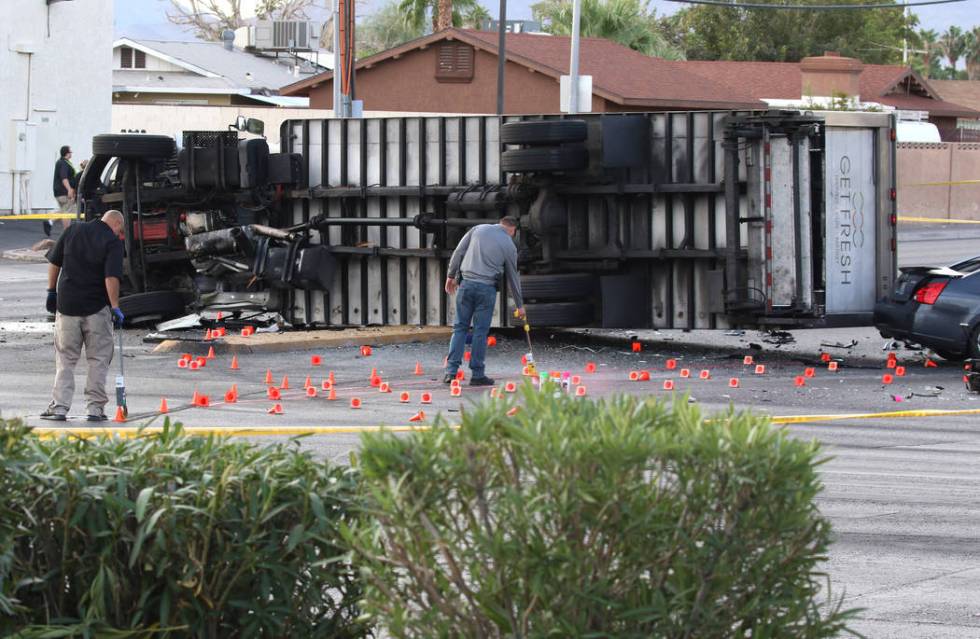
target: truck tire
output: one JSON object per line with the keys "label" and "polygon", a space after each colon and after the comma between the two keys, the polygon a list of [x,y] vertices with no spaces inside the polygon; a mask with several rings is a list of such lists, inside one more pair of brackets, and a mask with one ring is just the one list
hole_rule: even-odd
{"label": "truck tire", "polygon": [[585,273],[564,273],[562,274],[540,275],[521,275],[521,282],[522,295],[525,299],[541,301],[578,300],[590,297],[594,294],[596,283],[596,275]]}
{"label": "truck tire", "polygon": [[525,304],[528,322],[533,327],[563,327],[584,326],[592,324],[594,320],[594,305],[586,302],[564,302],[562,303],[533,303]]}
{"label": "truck tire", "polygon": [[186,307],[183,295],[175,291],[154,291],[125,296],[120,299],[120,309],[125,316],[127,325],[134,325],[160,321],[177,317],[185,313]]}
{"label": "truck tire", "polygon": [[587,137],[587,126],[585,121],[572,119],[573,120],[535,120],[504,123],[500,129],[500,141],[504,144],[533,145],[552,145],[573,142],[584,142]]}
{"label": "truck tire", "polygon": [[175,141],[168,136],[158,135],[130,134],[104,134],[94,136],[92,144],[93,154],[125,158],[140,158],[163,159],[171,157],[175,152]]}
{"label": "truck tire", "polygon": [[589,155],[587,150],[582,144],[557,147],[536,147],[506,150],[501,153],[500,160],[501,171],[512,173],[572,171],[586,169],[589,163]]}

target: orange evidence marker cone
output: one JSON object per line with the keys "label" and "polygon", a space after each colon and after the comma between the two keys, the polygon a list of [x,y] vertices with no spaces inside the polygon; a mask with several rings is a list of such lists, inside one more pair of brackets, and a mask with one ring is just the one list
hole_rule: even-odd
{"label": "orange evidence marker cone", "polygon": [[821,362],[825,363],[829,363],[831,360],[831,356],[830,354],[825,352],[821,354]]}
{"label": "orange evidence marker cone", "polygon": [[458,379],[453,379],[450,384],[451,388],[459,387],[460,383]]}
{"label": "orange evidence marker cone", "polygon": [[651,377],[649,371],[644,370],[639,372],[639,381],[650,381]]}
{"label": "orange evidence marker cone", "polygon": [[806,385],[806,378],[803,376],[796,376],[794,382],[796,387],[802,387]]}
{"label": "orange evidence marker cone", "polygon": [[307,376],[305,380],[304,381],[304,389],[308,388],[312,386],[312,383],[311,376]]}
{"label": "orange evidence marker cone", "polygon": [[417,413],[408,419],[409,422],[420,422],[425,420],[425,412],[421,410]]}
{"label": "orange evidence marker cone", "polygon": [[402,403],[408,403],[410,400],[410,393],[406,392],[401,392],[399,396],[399,401]]}
{"label": "orange evidence marker cone", "polygon": [[284,375],[280,387],[283,390],[288,390],[289,388],[289,384],[288,375]]}
{"label": "orange evidence marker cone", "polygon": [[196,364],[197,362],[198,368],[204,368],[207,364],[207,359],[204,357],[199,357],[195,360]]}
{"label": "orange evidence marker cone", "polygon": [[459,386],[455,386],[450,389],[450,395],[453,397],[457,397],[461,396],[461,387]]}
{"label": "orange evidence marker cone", "polygon": [[574,375],[570,377],[570,384],[573,385],[577,386],[581,384],[581,377],[577,375]]}
{"label": "orange evidence marker cone", "polygon": [[516,415],[517,415],[520,410],[520,406],[515,406],[506,412],[507,416],[512,417]]}
{"label": "orange evidence marker cone", "polygon": [[757,364],[755,367],[755,374],[757,375],[761,375],[765,374],[765,365],[761,364]]}
{"label": "orange evidence marker cone", "polygon": [[196,405],[200,407],[210,407],[210,398],[205,395],[200,395]]}
{"label": "orange evidence marker cone", "polygon": [[369,345],[364,345],[360,347],[360,352],[361,356],[366,357],[371,356],[372,354],[372,349]]}
{"label": "orange evidence marker cone", "polygon": [[526,354],[521,356],[521,361],[522,365],[527,365],[528,361],[527,359],[527,355]]}
{"label": "orange evidence marker cone", "polygon": [[749,355],[745,355],[743,359],[743,365],[752,365],[754,362],[753,356]]}
{"label": "orange evidence marker cone", "polygon": [[739,379],[735,377],[729,379],[729,387],[732,388],[738,388],[740,384]]}
{"label": "orange evidence marker cone", "polygon": [[580,385],[576,387],[575,394],[576,397],[585,397],[586,395],[586,387],[582,385]]}
{"label": "orange evidence marker cone", "polygon": [[665,366],[667,370],[672,370],[676,369],[677,365],[677,363],[676,359],[669,359],[667,360],[666,361]]}
{"label": "orange evidence marker cone", "polygon": [[893,375],[885,373],[882,377],[882,384],[887,385],[892,384],[894,380]]}
{"label": "orange evidence marker cone", "polygon": [[390,386],[387,382],[382,382],[379,386],[379,392],[384,393],[390,393],[392,392]]}
{"label": "orange evidence marker cone", "polygon": [[415,367],[414,373],[416,376],[420,376],[424,374],[423,371],[421,364],[417,360]]}
{"label": "orange evidence marker cone", "polygon": [[328,401],[334,401],[337,399],[335,390],[332,385],[327,396]]}
{"label": "orange evidence marker cone", "polygon": [[637,371],[630,371],[629,376],[629,381],[633,381],[634,382],[639,381],[640,377],[640,373]]}
{"label": "orange evidence marker cone", "polygon": [[117,406],[117,408],[113,422],[114,421],[120,423],[124,423],[126,420],[125,412],[122,406]]}
{"label": "orange evidence marker cone", "polygon": [[183,358],[178,360],[177,364],[178,368],[182,368],[184,369],[188,368],[188,360],[184,360]]}
{"label": "orange evidence marker cone", "polygon": [[334,372],[330,371],[328,375],[328,380],[331,384],[331,385],[335,384],[335,379]]}
{"label": "orange evidence marker cone", "polygon": [[189,353],[186,353],[182,354],[181,359],[182,359],[189,362],[193,359],[193,356]]}
{"label": "orange evidence marker cone", "polygon": [[187,367],[191,370],[198,370],[200,367],[200,363],[195,360],[191,360],[187,365]]}
{"label": "orange evidence marker cone", "polygon": [[350,399],[350,408],[353,409],[360,409],[362,405],[362,403],[360,399],[356,397]]}
{"label": "orange evidence marker cone", "polygon": [[267,369],[267,372],[264,379],[264,383],[268,385],[274,384],[273,383],[273,379],[271,371],[271,369]]}
{"label": "orange evidence marker cone", "polygon": [[471,361],[472,356],[470,351],[465,351],[464,353],[463,360],[467,362]]}
{"label": "orange evidence marker cone", "polygon": [[680,370],[680,376],[685,379],[690,377],[690,370],[685,368]]}
{"label": "orange evidence marker cone", "polygon": [[305,392],[307,397],[310,398],[315,398],[317,395],[317,391],[316,387],[311,385],[307,387]]}
{"label": "orange evidence marker cone", "polygon": [[276,403],[267,410],[268,414],[279,415],[284,414],[284,410],[281,403]]}
{"label": "orange evidence marker cone", "polygon": [[900,377],[905,376],[906,370],[904,366],[896,366],[895,371],[895,375]]}
{"label": "orange evidence marker cone", "polygon": [[832,372],[836,372],[838,369],[838,362],[837,362],[832,361],[828,363],[828,370]]}
{"label": "orange evidence marker cone", "polygon": [[214,347],[212,346],[210,347],[206,357],[208,359],[215,359],[216,355],[215,354]]}
{"label": "orange evidence marker cone", "polygon": [[631,343],[631,351],[634,353],[638,353],[642,351],[642,345],[639,341],[635,341]]}
{"label": "orange evidence marker cone", "polygon": [[891,369],[892,369],[896,368],[897,364],[897,360],[895,359],[891,359],[891,358],[887,360],[886,364],[886,368]]}
{"label": "orange evidence marker cone", "polygon": [[703,380],[707,380],[711,378],[710,371],[707,369],[702,369],[699,374],[699,378]]}
{"label": "orange evidence marker cone", "polygon": [[938,368],[938,364],[937,364],[933,361],[932,360],[927,358],[924,363],[924,367],[929,368]]}
{"label": "orange evidence marker cone", "polygon": [[204,338],[205,341],[209,341],[213,339],[213,337],[211,329],[206,329],[206,330]]}
{"label": "orange evidence marker cone", "polygon": [[272,386],[267,389],[267,395],[269,399],[274,400],[281,400],[281,392],[279,388]]}
{"label": "orange evidence marker cone", "polygon": [[815,375],[815,369],[811,367],[807,367],[804,372],[804,376],[808,378],[813,378]]}
{"label": "orange evidence marker cone", "polygon": [[497,342],[497,341],[496,337],[491,335],[487,337],[487,346],[490,347],[496,346]]}
{"label": "orange evidence marker cone", "polygon": [[590,374],[595,373],[597,368],[595,363],[593,362],[587,362],[585,368],[585,372]]}
{"label": "orange evidence marker cone", "polygon": [[237,402],[237,392],[233,389],[226,392],[224,398],[225,403],[229,403],[229,404]]}
{"label": "orange evidence marker cone", "polygon": [[199,394],[197,390],[195,390],[192,397],[192,405],[197,405],[199,400],[200,395]]}
{"label": "orange evidence marker cone", "polygon": [[674,390],[674,382],[671,380],[665,380],[663,383],[663,390],[667,391],[671,391]]}
{"label": "orange evidence marker cone", "polygon": [[465,372],[462,370],[458,370],[456,374],[456,379],[462,382],[465,378]]}
{"label": "orange evidence marker cone", "polygon": [[376,388],[380,386],[382,382],[381,378],[377,376],[372,376],[370,380],[370,383],[371,387],[375,387]]}
{"label": "orange evidence marker cone", "polygon": [[324,391],[330,391],[333,386],[333,384],[328,380],[323,380],[321,384],[321,389]]}
{"label": "orange evidence marker cone", "polygon": [[238,357],[233,355],[232,362],[231,360],[230,370],[239,370],[239,366],[237,358]]}
{"label": "orange evidence marker cone", "polygon": [[319,355],[312,355],[311,358],[311,365],[314,366],[321,366],[322,364],[322,357]]}
{"label": "orange evidence marker cone", "polygon": [[515,393],[517,388],[516,383],[512,382],[506,382],[504,388],[505,392],[510,393]]}
{"label": "orange evidence marker cone", "polygon": [[169,411],[167,403],[166,398],[161,398],[160,404],[158,410],[159,413],[164,414],[168,413]]}
{"label": "orange evidence marker cone", "polygon": [[432,400],[432,396],[430,392],[425,392],[421,394],[420,403],[423,404],[431,404]]}

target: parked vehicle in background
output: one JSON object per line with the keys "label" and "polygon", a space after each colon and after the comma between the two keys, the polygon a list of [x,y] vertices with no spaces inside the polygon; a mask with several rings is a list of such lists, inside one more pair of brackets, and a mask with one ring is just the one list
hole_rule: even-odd
{"label": "parked vehicle in background", "polygon": [[900,268],[901,273],[891,294],[876,305],[874,323],[884,337],[914,342],[931,349],[945,359],[959,361],[968,358],[980,358],[980,262],[980,256],[945,267],[920,266]]}
{"label": "parked vehicle in background", "polygon": [[[511,214],[521,221],[518,237],[526,311],[532,325],[569,326],[700,328],[871,324],[875,300],[890,293],[895,274],[894,119],[889,114],[772,112],[708,112],[586,115],[573,119],[539,116],[505,118],[478,116],[286,121],[280,130],[282,154],[270,154],[263,140],[230,132],[184,132],[180,146],[158,136],[106,136],[82,179],[81,196],[86,219],[113,205],[130,216],[127,267],[128,316],[152,319],[192,308],[275,311],[297,326],[380,324],[451,324],[452,307],[442,289],[448,258],[467,228]],[[497,323],[507,325],[511,310],[501,303]]]}

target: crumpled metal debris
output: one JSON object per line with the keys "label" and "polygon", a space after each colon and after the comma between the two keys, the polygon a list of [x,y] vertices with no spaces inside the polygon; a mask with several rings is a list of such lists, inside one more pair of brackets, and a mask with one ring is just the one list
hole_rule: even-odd
{"label": "crumpled metal debris", "polygon": [[844,344],[840,342],[821,342],[820,345],[822,347],[833,348],[850,349],[859,344],[857,340],[851,340],[851,342],[847,344]]}
{"label": "crumpled metal debris", "polygon": [[767,336],[762,341],[765,343],[772,344],[778,347],[783,345],[795,343],[795,338],[789,331],[775,330],[767,331]]}

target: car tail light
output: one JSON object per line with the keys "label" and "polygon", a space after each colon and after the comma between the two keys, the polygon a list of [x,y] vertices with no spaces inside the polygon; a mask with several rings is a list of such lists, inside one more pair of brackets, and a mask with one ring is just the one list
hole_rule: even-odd
{"label": "car tail light", "polygon": [[915,294],[915,298],[917,302],[930,305],[934,304],[950,280],[939,280],[929,282],[917,290]]}

